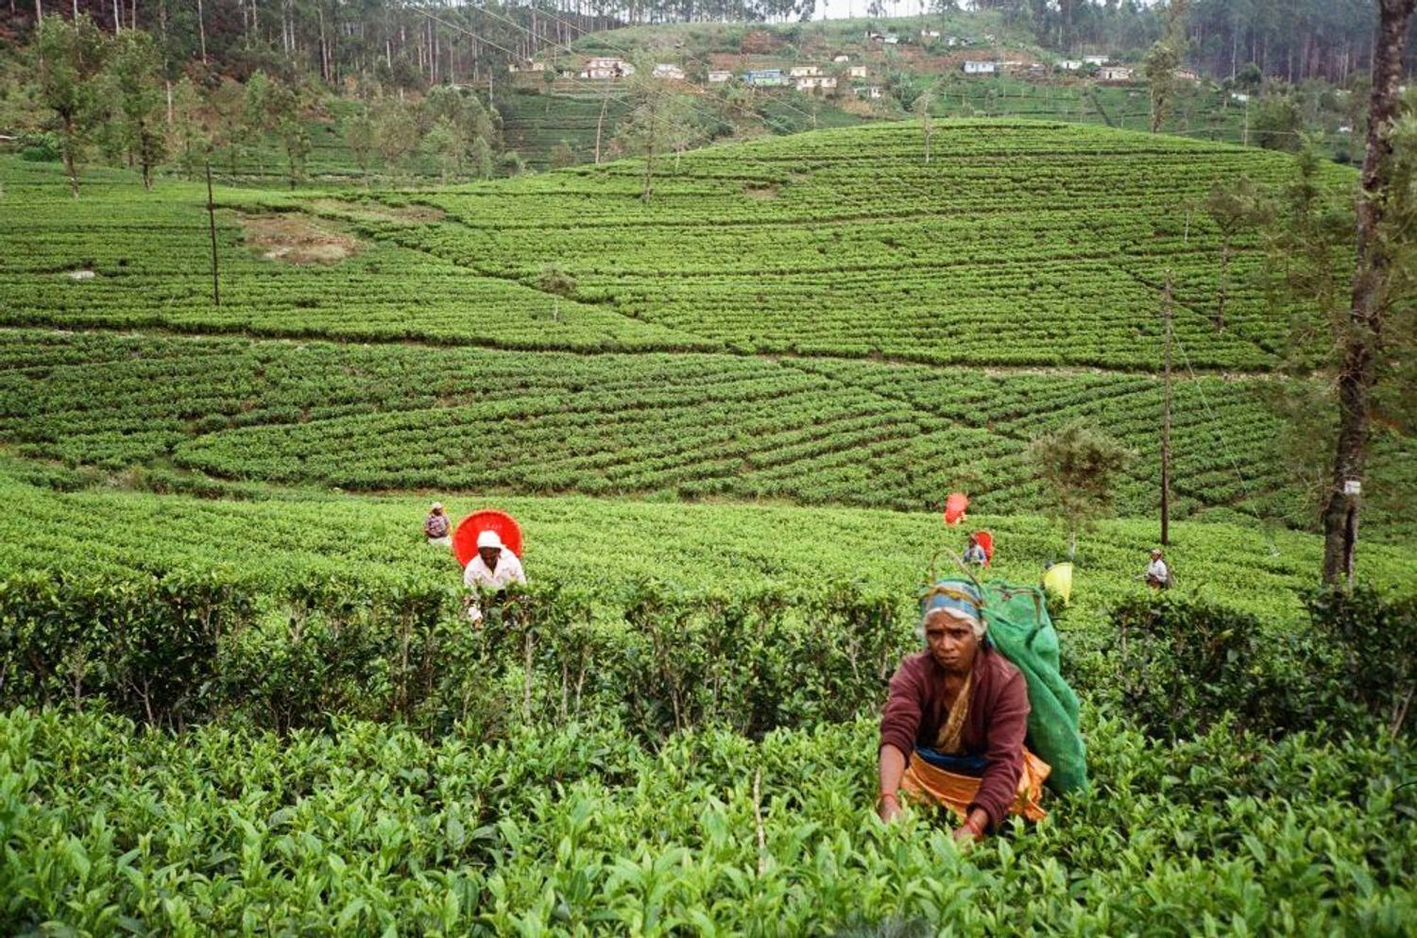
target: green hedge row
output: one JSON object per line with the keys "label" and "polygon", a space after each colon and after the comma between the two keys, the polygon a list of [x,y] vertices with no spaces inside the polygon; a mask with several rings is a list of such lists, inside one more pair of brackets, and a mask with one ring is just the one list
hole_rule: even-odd
{"label": "green hedge row", "polygon": [[[174,728],[219,719],[279,731],[326,726],[337,716],[401,722],[432,736],[461,723],[492,739],[520,724],[544,724],[609,715],[644,739],[658,740],[677,730],[716,725],[756,737],[779,727],[837,722],[875,711],[899,656],[916,648],[909,599],[834,585],[809,594],[762,590],[728,595],[687,591],[655,581],[594,594],[551,583],[486,601],[482,625],[469,621],[464,591],[413,579],[389,587],[330,577],[310,577],[276,591],[206,572],[180,571],[112,578],[53,569],[0,579],[0,704],[97,706],[142,722]],[[1064,673],[1093,704],[1120,712],[1154,738],[1190,737],[1226,719],[1268,737],[1326,724],[1350,728],[1365,718],[1401,734],[1417,688],[1417,597],[1394,599],[1361,590],[1310,596],[1309,619],[1277,629],[1225,606],[1157,596],[1127,600],[1112,611],[1109,624],[1065,629]]]}
{"label": "green hedge row", "polygon": [[695,594],[648,582],[621,592],[591,595],[551,584],[486,602],[483,625],[475,627],[465,613],[463,591],[411,581],[390,588],[315,577],[273,594],[207,573],[174,571],[158,576],[102,577],[45,570],[0,580],[0,704],[103,706],[141,722],[177,728],[218,718],[281,731],[326,725],[337,715],[404,723],[434,735],[465,721],[498,735],[514,723],[560,721],[609,712],[649,738],[711,723],[756,736],[779,726],[846,720],[877,705],[890,669],[909,643],[911,628],[900,621],[895,599],[842,588],[807,597],[767,592],[730,596]]}

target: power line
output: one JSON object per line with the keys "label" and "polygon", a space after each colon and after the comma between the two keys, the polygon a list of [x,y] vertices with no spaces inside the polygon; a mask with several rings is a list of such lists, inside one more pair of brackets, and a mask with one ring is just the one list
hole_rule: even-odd
{"label": "power line", "polygon": [[[466,33],[479,41],[485,42],[515,58],[530,62],[535,61],[529,56],[522,56],[481,37],[461,25],[444,20],[422,7],[414,6],[414,10],[443,25]],[[469,5],[525,33],[533,39],[537,36],[524,26],[475,2]],[[716,119],[720,116],[714,111],[699,104],[693,94],[682,94],[689,106],[697,108],[710,119]],[[762,116],[742,105],[731,101],[724,101],[725,105],[737,109],[742,115]],[[675,96],[670,89],[657,89],[650,87],[645,93],[663,98]],[[779,102],[789,109],[815,122],[813,116],[788,102]],[[566,78],[572,83],[600,94],[600,89],[572,78]],[[549,45],[572,54],[577,54],[569,45],[550,41]],[[606,95],[634,109],[631,104],[622,97],[611,95]],[[753,160],[762,167],[776,169],[761,161]],[[629,53],[607,43],[609,47],[629,56]],[[548,14],[551,18],[566,25],[573,25]],[[681,122],[680,126],[689,127],[688,122]],[[652,125],[656,118],[651,117]]]}
{"label": "power line", "polygon": [[1221,443],[1222,447],[1229,459],[1247,499],[1253,499],[1254,494],[1248,485],[1240,468],[1239,462],[1230,448],[1221,429],[1221,423],[1210,405],[1203,388],[1192,366],[1183,344],[1173,333],[1172,338],[1176,348],[1180,351],[1188,372],[1192,379],[1191,383],[1196,389],[1201,399],[1203,407],[1215,428],[1215,432]]}
{"label": "power line", "polygon": [[[431,20],[452,29],[458,30],[505,53],[516,60],[533,61],[529,56],[523,56],[478,35],[460,24],[449,22],[421,7],[414,5],[413,9]],[[630,109],[630,114],[643,114],[648,104],[635,105],[624,97],[610,94],[608,87],[604,90],[576,79],[568,78],[571,83],[623,104]],[[748,160],[765,170],[771,179],[781,174],[781,168],[746,154],[739,153],[740,158]],[[692,129],[692,125],[685,121],[666,120],[660,112],[650,112],[649,119],[652,128],[663,122],[682,128]],[[527,28],[476,3],[469,4],[479,9],[495,19],[499,19],[535,38]],[[674,94],[668,89],[661,89],[646,85],[646,94],[656,98],[670,98]],[[693,95],[685,94],[680,96],[692,107],[699,106]],[[743,114],[755,114],[742,105],[736,105],[732,102],[724,102],[735,107]],[[710,109],[700,107],[702,113],[713,119],[717,119],[719,115]],[[570,47],[552,43],[558,47],[571,51]]]}
{"label": "power line", "polygon": [[[515,60],[534,61],[528,56],[523,56],[499,44],[477,34],[459,24],[449,22],[420,7],[413,7],[415,11],[421,13],[429,19],[445,26],[465,33],[475,39],[503,52]],[[606,99],[616,101],[626,106],[632,115],[643,113],[645,105],[636,106],[631,102],[620,96],[610,94],[608,85],[603,93]],[[650,119],[652,128],[657,122],[658,115],[651,114]],[[589,85],[583,86],[598,92],[601,90]],[[513,25],[525,31],[520,25],[508,20]],[[478,7],[491,15],[484,7]],[[489,94],[489,106],[493,105]],[[580,84],[576,79],[567,79]]]}
{"label": "power line", "polygon": [[[602,44],[624,56],[631,56],[632,52],[606,41],[603,36],[598,38]],[[553,13],[543,13],[543,15],[563,25],[574,28],[574,25],[558,17]],[[796,107],[789,102],[783,102],[785,106],[807,118],[811,119],[812,115]],[[575,50],[568,44],[552,42],[550,44],[569,53],[575,54]],[[703,59],[693,56],[687,56],[684,60],[706,66],[711,64]]]}

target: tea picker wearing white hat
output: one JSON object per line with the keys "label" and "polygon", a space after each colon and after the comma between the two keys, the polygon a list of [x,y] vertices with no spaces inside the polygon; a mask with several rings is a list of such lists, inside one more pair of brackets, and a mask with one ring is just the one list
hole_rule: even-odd
{"label": "tea picker wearing white hat", "polygon": [[475,592],[468,607],[469,618],[475,623],[481,623],[482,613],[476,593],[483,590],[500,592],[511,583],[526,584],[526,579],[521,563],[514,553],[505,547],[496,531],[484,530],[477,537],[477,555],[467,564],[464,574],[464,585]]}
{"label": "tea picker wearing white hat", "polygon": [[511,583],[526,584],[526,579],[521,563],[512,551],[505,548],[498,534],[491,530],[484,530],[477,537],[477,554],[465,568],[464,583],[468,588],[502,589]]}

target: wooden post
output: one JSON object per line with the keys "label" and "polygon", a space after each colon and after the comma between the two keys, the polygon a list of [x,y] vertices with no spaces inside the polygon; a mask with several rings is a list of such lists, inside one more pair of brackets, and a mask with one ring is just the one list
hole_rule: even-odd
{"label": "wooden post", "polygon": [[211,247],[211,257],[213,300],[215,306],[220,306],[217,242],[214,218],[214,206],[210,160],[206,164],[206,176],[208,200],[207,206]]}
{"label": "wooden post", "polygon": [[1160,543],[1164,546],[1169,545],[1169,496],[1170,474],[1170,444],[1172,401],[1172,276],[1168,269],[1163,294],[1162,314],[1164,326],[1164,350],[1163,417],[1161,439],[1161,521]]}

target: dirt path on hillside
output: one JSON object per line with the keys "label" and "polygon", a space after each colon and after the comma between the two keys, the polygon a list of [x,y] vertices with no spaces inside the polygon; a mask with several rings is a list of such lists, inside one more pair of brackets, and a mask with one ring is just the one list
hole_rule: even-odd
{"label": "dirt path on hillside", "polygon": [[306,215],[284,213],[264,215],[237,215],[245,236],[245,243],[259,250],[266,259],[298,265],[320,264],[325,265],[335,264],[363,249],[363,244],[351,236],[317,224]]}

